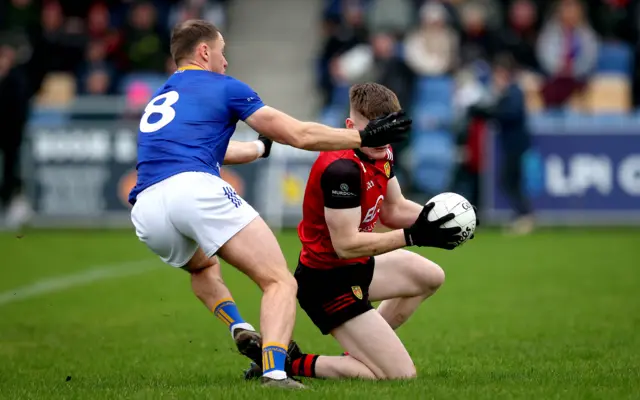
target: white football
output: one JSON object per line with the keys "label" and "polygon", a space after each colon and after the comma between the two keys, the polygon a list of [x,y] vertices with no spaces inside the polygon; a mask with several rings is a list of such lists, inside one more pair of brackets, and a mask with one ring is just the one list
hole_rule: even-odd
{"label": "white football", "polygon": [[444,227],[458,227],[462,228],[458,245],[465,243],[474,232],[476,228],[476,214],[470,202],[462,196],[456,193],[446,192],[438,195],[430,199],[427,204],[432,202],[436,203],[434,207],[427,216],[430,221],[436,220],[450,213],[454,214],[455,218],[443,224]]}

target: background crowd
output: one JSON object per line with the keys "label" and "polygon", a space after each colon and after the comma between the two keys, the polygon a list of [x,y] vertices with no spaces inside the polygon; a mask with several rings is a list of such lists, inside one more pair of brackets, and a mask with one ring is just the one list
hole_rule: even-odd
{"label": "background crowd", "polygon": [[[529,145],[526,117],[534,113],[561,115],[575,112],[602,115],[622,115],[636,112],[640,106],[640,68],[635,66],[640,53],[640,1],[630,0],[325,0],[324,8],[318,16],[321,41],[315,71],[318,93],[322,99],[319,120],[338,126],[345,115],[348,87],[355,82],[376,81],[393,89],[416,122],[411,141],[395,146],[399,176],[407,189],[430,194],[449,187],[467,194],[478,203],[478,178],[481,173],[483,137],[488,122],[497,121],[508,134],[502,141],[505,153],[510,155],[511,176],[504,176],[519,214],[526,215],[530,212],[520,192],[522,175],[518,169]],[[34,96],[46,103],[64,102],[75,95],[102,96],[123,93],[134,105],[146,104],[154,85],[136,85],[135,76],[155,77],[158,84],[176,69],[167,52],[170,29],[178,22],[192,18],[205,18],[225,30],[230,0],[108,0],[86,1],[58,0],[0,0],[0,109],[12,116],[0,135],[4,164],[0,200],[6,207],[19,190],[18,151]],[[455,142],[455,155],[441,149],[447,141]],[[452,158],[456,166],[453,174],[444,173]]]}

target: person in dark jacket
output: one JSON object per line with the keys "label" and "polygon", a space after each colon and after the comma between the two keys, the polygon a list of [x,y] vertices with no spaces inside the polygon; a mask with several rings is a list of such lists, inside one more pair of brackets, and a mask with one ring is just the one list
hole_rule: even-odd
{"label": "person in dark jacket", "polygon": [[10,227],[19,225],[27,218],[28,208],[24,200],[20,199],[21,183],[19,165],[20,146],[22,142],[24,129],[28,116],[29,90],[25,75],[20,67],[16,66],[16,52],[13,47],[5,44],[0,44],[0,109],[3,115],[3,128],[0,132],[0,152],[3,156],[2,175],[0,182],[0,207],[7,207],[7,223]]}
{"label": "person in dark jacket", "polygon": [[501,55],[496,58],[493,69],[493,89],[495,96],[492,104],[480,104],[472,106],[470,112],[474,116],[492,120],[498,129],[500,148],[502,152],[502,163],[501,170],[503,190],[510,200],[516,215],[511,227],[512,234],[529,234],[533,228],[532,210],[523,188],[523,158],[531,144],[530,134],[527,126],[524,93],[514,78],[515,64],[512,57],[507,55]]}

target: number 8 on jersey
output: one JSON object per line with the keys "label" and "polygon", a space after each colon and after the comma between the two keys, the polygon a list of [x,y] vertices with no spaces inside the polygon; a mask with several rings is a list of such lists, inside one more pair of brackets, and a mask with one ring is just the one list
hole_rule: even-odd
{"label": "number 8 on jersey", "polygon": [[[175,110],[172,106],[179,100],[179,95],[177,91],[170,91],[160,95],[152,99],[145,108],[145,112],[141,118],[139,128],[142,133],[152,133],[166,126],[175,118],[176,114]],[[154,122],[148,122],[153,114],[160,114],[161,118]],[[157,102],[164,100],[161,104],[156,104]]]}

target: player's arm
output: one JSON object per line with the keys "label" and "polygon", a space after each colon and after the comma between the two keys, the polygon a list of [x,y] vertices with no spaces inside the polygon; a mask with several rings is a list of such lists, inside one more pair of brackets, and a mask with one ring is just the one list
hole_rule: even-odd
{"label": "player's arm", "polygon": [[366,256],[373,256],[386,253],[406,246],[404,232],[400,229],[382,233],[359,232],[358,228],[360,224],[361,214],[361,207],[347,209],[337,209],[325,208],[325,218],[330,232],[332,244],[339,257],[344,259],[348,259]]}
{"label": "player's arm", "polygon": [[321,181],[325,207],[325,219],[330,233],[332,244],[339,257],[346,259],[382,254],[406,246],[405,237],[402,230],[380,233],[359,232],[361,217],[360,197],[361,193],[361,177],[358,165],[352,160],[341,159],[335,161],[325,169]]}
{"label": "player's arm", "polygon": [[317,123],[300,121],[278,110],[265,105],[249,117],[245,122],[256,131],[272,139],[277,142],[301,149],[317,151],[326,150],[354,149],[362,146],[360,132],[354,129],[345,129],[333,128]]}
{"label": "player's arm", "polygon": [[265,158],[269,157],[272,141],[264,136],[260,136],[257,140],[249,142],[234,141],[230,141],[224,159],[224,165],[244,164],[252,162],[260,158]]}
{"label": "player's arm", "polygon": [[432,221],[427,216],[436,203],[431,203],[422,208],[410,227],[382,233],[359,232],[361,217],[360,199],[361,193],[361,177],[358,165],[351,160],[337,160],[326,168],[321,179],[321,184],[324,200],[325,210],[325,219],[330,233],[332,245],[339,257],[346,259],[383,254],[410,245],[448,249],[456,248],[461,227],[447,228],[441,227],[444,223],[453,219],[455,215],[451,213]]}
{"label": "player's arm", "polygon": [[423,206],[410,200],[405,198],[402,192],[397,178],[394,176],[388,181],[387,194],[383,201],[380,213],[381,223],[385,226],[392,229],[402,229],[411,227],[418,217],[423,209]]}
{"label": "player's arm", "polygon": [[361,131],[350,129],[340,129],[313,122],[302,122],[280,111],[265,105],[256,93],[247,85],[231,78],[227,83],[226,94],[229,108],[235,117],[246,122],[253,129],[259,133],[277,142],[302,149],[315,151],[349,149],[353,149],[365,146],[374,147],[404,140],[407,136],[412,122],[403,112],[393,113],[372,121]]}

